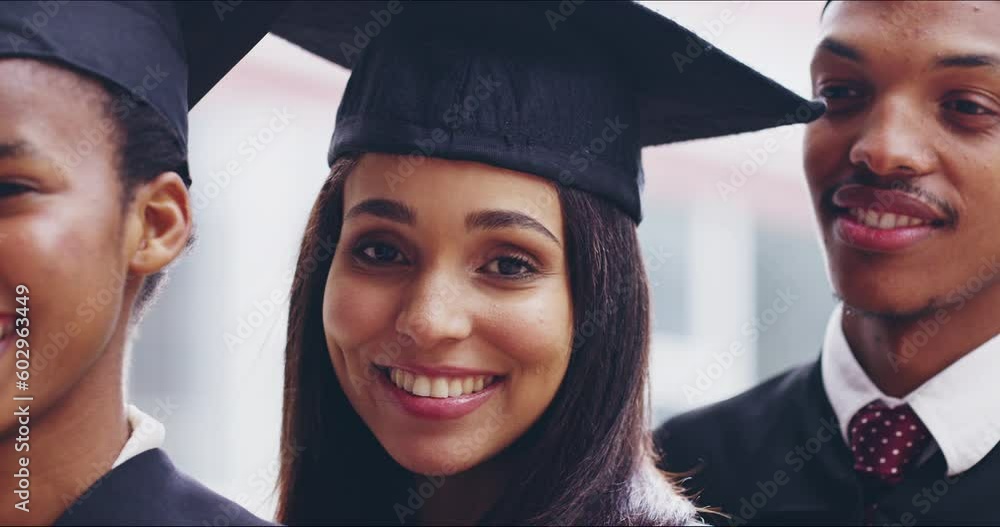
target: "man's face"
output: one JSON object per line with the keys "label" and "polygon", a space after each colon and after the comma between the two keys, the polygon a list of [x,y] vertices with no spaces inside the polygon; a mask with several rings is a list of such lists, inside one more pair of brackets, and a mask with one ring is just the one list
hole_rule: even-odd
{"label": "man's face", "polygon": [[805,141],[805,170],[827,253],[830,274],[837,294],[849,305],[867,312],[891,315],[908,315],[966,301],[971,295],[990,290],[1000,274],[1000,14],[1000,2],[864,2],[840,1],[831,4],[822,19],[821,36],[811,67],[814,95],[825,99],[829,108],[824,116],[808,126]]}
{"label": "man's face", "polygon": [[[78,383],[101,356],[120,323],[127,271],[126,250],[122,248],[123,210],[116,156],[117,140],[104,109],[101,86],[62,68],[29,60],[5,59],[0,60],[0,318],[4,334],[0,347],[0,397],[8,401],[15,395],[33,395],[32,416],[53,404]],[[16,300],[16,286],[27,286],[30,357],[18,352],[14,330],[16,309],[22,307]],[[15,387],[16,359],[30,358],[28,389],[22,392]],[[17,427],[11,412],[0,415],[0,435],[13,434]]]}

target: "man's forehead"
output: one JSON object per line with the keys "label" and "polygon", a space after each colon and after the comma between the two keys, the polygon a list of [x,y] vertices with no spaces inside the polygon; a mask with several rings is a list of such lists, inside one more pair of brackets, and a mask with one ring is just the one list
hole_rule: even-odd
{"label": "man's forehead", "polygon": [[978,28],[994,34],[1000,19],[1000,2],[963,0],[947,1],[928,1],[906,0],[884,1],[833,0],[825,6],[820,27],[827,29],[835,26],[848,25],[868,22],[918,35],[922,32],[961,24],[971,29]]}
{"label": "man's forehead", "polygon": [[[917,59],[917,63],[936,64],[942,56],[978,55],[989,56],[1000,55],[1000,33],[995,29],[1000,22],[1000,2],[927,2],[917,1],[867,2],[851,0],[834,0],[825,11],[821,25],[816,58],[824,50],[849,58],[847,54],[837,51],[838,47],[856,51],[868,58],[904,53],[908,60]],[[923,54],[927,61],[919,58]]]}

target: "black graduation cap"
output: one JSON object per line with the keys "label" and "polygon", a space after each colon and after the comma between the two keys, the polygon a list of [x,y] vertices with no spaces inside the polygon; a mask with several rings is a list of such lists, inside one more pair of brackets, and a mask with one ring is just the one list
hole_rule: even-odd
{"label": "black graduation cap", "polygon": [[216,1],[155,2],[137,1],[22,1],[4,2],[0,9],[0,57],[31,58],[59,63],[124,88],[138,102],[149,104],[167,120],[175,132],[182,148],[187,144],[187,113],[267,32],[270,25],[287,4],[279,1]]}
{"label": "black graduation cap", "polygon": [[294,2],[274,26],[271,32],[353,71],[341,103],[328,156],[329,164],[345,153],[370,151],[476,161],[537,175],[602,196],[616,204],[638,222],[641,218],[639,195],[643,180],[639,150],[644,146],[736,133],[813,120],[823,113],[823,105],[803,99],[707,43],[682,26],[634,2],[554,2]]}

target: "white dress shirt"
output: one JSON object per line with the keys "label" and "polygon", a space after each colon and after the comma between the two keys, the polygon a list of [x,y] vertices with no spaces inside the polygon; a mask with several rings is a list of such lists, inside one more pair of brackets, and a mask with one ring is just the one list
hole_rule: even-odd
{"label": "white dress shirt", "polygon": [[863,370],[849,347],[841,325],[843,306],[838,305],[828,323],[821,359],[821,374],[826,394],[837,417],[842,435],[849,446],[848,426],[853,416],[867,404],[879,399],[892,409],[907,402],[928,429],[946,461],[948,477],[963,473],[981,461],[1000,441],[1000,391],[996,377],[1000,370],[1000,334],[966,355],[901,399],[889,396],[881,392]]}
{"label": "white dress shirt", "polygon": [[133,405],[129,405],[127,409],[127,418],[129,425],[130,435],[121,452],[113,464],[112,470],[132,458],[146,451],[162,447],[165,436],[165,426],[154,418],[143,412]]}

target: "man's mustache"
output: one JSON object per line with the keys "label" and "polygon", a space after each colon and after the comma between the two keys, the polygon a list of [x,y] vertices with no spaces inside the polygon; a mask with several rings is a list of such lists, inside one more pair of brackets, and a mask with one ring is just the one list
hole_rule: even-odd
{"label": "man's mustache", "polygon": [[845,180],[839,181],[830,187],[824,194],[824,202],[831,206],[833,202],[833,195],[841,188],[846,185],[853,184],[868,186],[879,190],[893,191],[903,193],[937,207],[947,215],[950,223],[954,224],[958,218],[958,212],[947,200],[925,189],[909,179],[894,179],[876,175],[868,171],[858,170]]}

